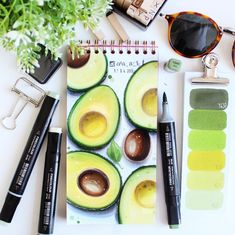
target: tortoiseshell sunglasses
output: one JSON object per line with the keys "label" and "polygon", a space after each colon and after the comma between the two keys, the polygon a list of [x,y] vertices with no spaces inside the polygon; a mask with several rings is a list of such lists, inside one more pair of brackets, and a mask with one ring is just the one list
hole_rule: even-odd
{"label": "tortoiseshell sunglasses", "polygon": [[[168,39],[171,46],[177,53],[185,57],[192,58],[197,58],[201,57],[210,52],[214,49],[221,39],[224,32],[235,35],[235,31],[229,28],[225,28],[218,26],[216,22],[209,17],[205,15],[195,12],[182,12],[169,15],[159,14],[163,17],[168,21],[169,26],[168,35]],[[235,55],[233,57],[233,63],[235,63],[234,59]],[[235,50],[235,43],[233,49]]]}

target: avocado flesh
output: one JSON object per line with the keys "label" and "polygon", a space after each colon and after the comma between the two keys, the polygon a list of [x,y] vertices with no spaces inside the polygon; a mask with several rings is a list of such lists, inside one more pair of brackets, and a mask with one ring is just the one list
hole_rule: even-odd
{"label": "avocado flesh", "polygon": [[[67,198],[68,202],[76,207],[86,210],[103,210],[108,208],[114,204],[118,198],[121,188],[122,183],[121,178],[119,172],[115,166],[111,162],[99,155],[94,153],[82,151],[77,151],[73,152],[69,152],[67,155]],[[93,196],[86,193],[79,187],[78,178],[84,171],[95,169],[101,172],[107,177],[108,185],[107,191],[103,195],[99,196]]]}
{"label": "avocado flesh", "polygon": [[150,131],[155,131],[157,128],[157,75],[158,61],[152,61],[142,65],[140,68],[138,68],[135,72],[130,79],[127,85],[125,92],[124,102],[126,113],[128,117],[132,124],[138,127],[146,129]]}
{"label": "avocado flesh", "polygon": [[118,99],[114,91],[108,86],[103,85],[92,89],[87,92],[78,99],[75,103],[70,112],[68,119],[68,132],[70,137],[74,143],[83,148],[88,149],[96,149],[101,148],[108,144],[116,133],[118,127],[120,115],[120,107]]}
{"label": "avocado flesh", "polygon": [[107,73],[107,67],[108,65],[106,56],[101,52],[99,50],[99,53],[95,53],[93,49],[91,52],[90,57],[86,64],[79,68],[73,68],[67,67],[67,85],[69,90],[76,92],[83,91],[95,86],[102,82],[106,77]]}
{"label": "avocado flesh", "polygon": [[141,167],[134,171],[128,178],[124,184],[119,203],[118,213],[119,223],[122,224],[152,224],[156,222],[156,214],[155,216],[156,208],[156,166],[147,166]]}

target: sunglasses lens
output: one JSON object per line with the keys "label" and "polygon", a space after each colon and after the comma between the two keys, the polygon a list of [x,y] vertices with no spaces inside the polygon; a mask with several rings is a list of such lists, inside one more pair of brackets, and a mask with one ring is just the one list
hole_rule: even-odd
{"label": "sunglasses lens", "polygon": [[235,67],[235,40],[233,45],[232,52],[232,59],[234,67]]}
{"label": "sunglasses lens", "polygon": [[208,52],[212,49],[214,44],[215,44],[218,33],[217,29],[215,27],[210,20],[201,16],[194,14],[185,14],[177,16],[174,21],[171,28],[170,35],[170,39],[172,47],[184,56],[189,57],[199,56],[206,52]]}

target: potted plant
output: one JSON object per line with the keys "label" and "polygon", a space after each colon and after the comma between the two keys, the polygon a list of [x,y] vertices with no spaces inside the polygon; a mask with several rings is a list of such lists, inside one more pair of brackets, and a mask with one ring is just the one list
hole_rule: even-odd
{"label": "potted plant", "polygon": [[90,28],[94,29],[98,24],[100,18],[104,15],[106,11],[110,9],[111,0],[1,0],[0,7],[0,45],[7,50],[12,51],[16,53],[18,63],[21,68],[27,72],[30,72],[34,70],[34,66],[38,66],[37,62],[41,48],[38,43],[45,45],[46,54],[49,49],[54,60],[59,57],[58,49],[65,43],[69,44],[73,55],[78,53],[76,34],[74,27],[78,21],[82,23],[85,28]]}

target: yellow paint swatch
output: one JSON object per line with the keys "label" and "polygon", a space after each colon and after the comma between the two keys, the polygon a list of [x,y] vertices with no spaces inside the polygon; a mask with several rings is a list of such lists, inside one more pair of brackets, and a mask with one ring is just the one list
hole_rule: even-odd
{"label": "yellow paint swatch", "polygon": [[224,185],[224,174],[221,172],[203,171],[190,171],[187,177],[187,186],[189,189],[196,190],[219,190],[223,189]]}
{"label": "yellow paint swatch", "polygon": [[220,191],[208,191],[194,190],[190,190],[186,192],[186,206],[188,209],[197,210],[216,210],[222,207],[224,197],[222,192]]}
{"label": "yellow paint swatch", "polygon": [[201,171],[218,171],[222,170],[225,166],[225,154],[221,151],[192,151],[189,153],[188,160],[188,167],[190,170]]}

